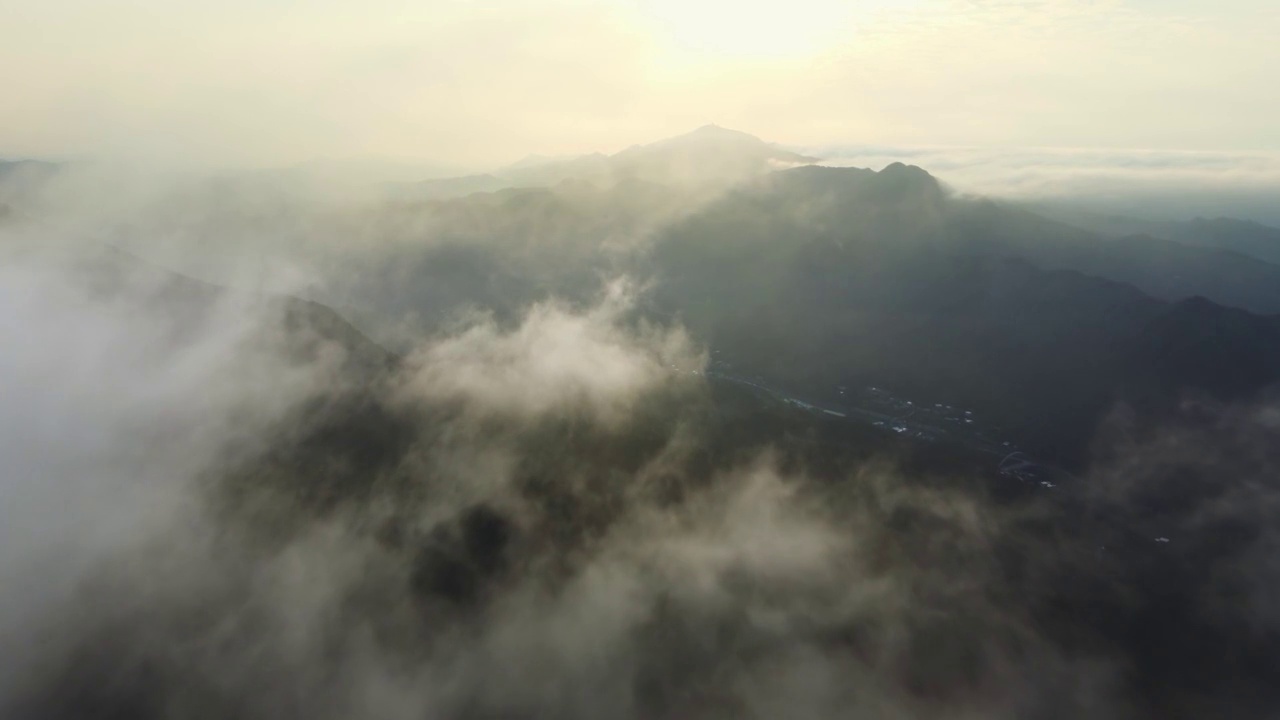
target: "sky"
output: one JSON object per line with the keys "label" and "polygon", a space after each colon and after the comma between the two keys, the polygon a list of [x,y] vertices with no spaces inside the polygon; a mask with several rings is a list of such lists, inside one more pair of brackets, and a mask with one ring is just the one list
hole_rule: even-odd
{"label": "sky", "polygon": [[729,0],[217,0],[0,0],[0,84],[6,95],[0,119],[0,157],[130,157],[220,165],[275,166],[317,159],[378,158],[476,168],[512,162],[529,153],[610,152],[715,122],[791,146],[845,143],[1280,153],[1280,98],[1272,71],[1280,65],[1280,4],[1270,0],[801,0],[746,2]]}

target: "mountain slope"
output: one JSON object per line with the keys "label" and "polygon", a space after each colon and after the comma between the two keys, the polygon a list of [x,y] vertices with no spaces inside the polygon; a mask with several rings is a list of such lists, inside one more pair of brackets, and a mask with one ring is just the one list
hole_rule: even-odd
{"label": "mountain slope", "polygon": [[[1021,234],[1027,230],[1053,226],[1043,219],[1009,216],[996,206],[956,203],[945,198],[925,172],[897,165],[880,172],[806,169],[780,174],[736,192],[673,227],[658,245],[654,258],[661,302],[742,369],[823,393],[838,385],[880,385],[908,397],[958,404],[983,412],[1035,450],[1068,462],[1080,462],[1100,415],[1113,403],[1144,387],[1141,361],[1158,336],[1184,345],[1187,352],[1199,345],[1189,335],[1205,324],[1241,347],[1268,346],[1277,339],[1272,321],[1207,302],[1195,323],[1175,323],[1161,330],[1169,305],[1128,285],[1069,269],[1048,270],[1039,265],[1096,263],[1109,272],[1119,266],[1105,241],[1065,228],[1059,238]],[[1194,387],[1215,393],[1224,390],[1219,376],[1231,363],[1190,361],[1185,369],[1158,370],[1166,397]],[[1252,390],[1276,378],[1260,371],[1243,382]]]}
{"label": "mountain slope", "polygon": [[1280,380],[1280,317],[1254,315],[1241,310],[1221,307],[1203,298],[1193,298],[1175,304],[1159,317],[1144,326],[1135,340],[1130,361],[1133,373],[1144,381],[1157,397],[1168,397],[1172,391],[1189,387],[1200,389],[1224,400],[1244,400],[1260,388]]}
{"label": "mountain slope", "polygon": [[1237,253],[1280,266],[1280,229],[1252,221],[1220,217],[1210,219],[1201,217],[1186,221],[1157,221],[1119,215],[1096,213],[1044,204],[1030,206],[1035,211],[1069,224],[1108,236],[1116,237],[1146,235],[1192,246]]}
{"label": "mountain slope", "polygon": [[748,134],[710,124],[689,133],[646,145],[630,148],[609,157],[610,172],[615,176],[690,186],[730,184],[770,170],[815,163],[819,159],[780,149]]}
{"label": "mountain slope", "polygon": [[257,298],[234,297],[224,288],[195,279],[147,262],[125,251],[109,246],[100,246],[69,254],[59,259],[59,267],[69,281],[78,285],[97,301],[119,303],[164,324],[173,343],[182,344],[209,331],[209,324],[221,321],[217,315],[220,303],[230,303],[260,322],[257,333],[292,360],[298,362],[313,362],[332,347],[342,352],[341,371],[354,379],[372,378],[392,368],[398,360],[395,356],[372,341],[331,308],[319,303],[290,296],[269,296]]}
{"label": "mountain slope", "polygon": [[1174,301],[1201,296],[1222,304],[1262,313],[1280,313],[1280,267],[1242,254],[1186,244],[1150,235],[1128,235],[1120,237],[1104,237],[1044,218],[1013,206],[987,201],[952,203],[956,238],[984,250],[1023,257],[1046,269],[1069,269],[1134,285],[1159,298]]}
{"label": "mountain slope", "polygon": [[[837,385],[879,385],[913,397],[977,409],[1029,448],[1072,462],[1081,462],[1100,414],[1118,400],[1155,393],[1138,371],[1145,350],[1133,344],[1170,307],[1165,303],[1204,294],[1228,323],[1226,303],[1265,307],[1280,286],[1274,267],[1246,258],[1149,238],[1109,239],[1000,203],[955,198],[921,168],[895,163],[880,171],[809,166],[759,176],[686,213],[687,194],[664,183],[565,184],[553,189],[514,189],[405,208],[406,228],[430,228],[432,242],[406,242],[380,266],[346,273],[365,286],[348,290],[339,307],[358,307],[363,297],[378,308],[356,313],[362,324],[412,313],[428,331],[468,306],[491,310],[501,322],[513,322],[528,303],[554,296],[587,303],[604,278],[621,273],[655,281],[654,314],[677,318],[744,370],[777,379],[796,389],[826,394]],[[1208,372],[1171,373],[1155,385],[1163,398],[1200,386],[1216,393],[1222,389]],[[631,239],[631,250],[618,252],[612,238]],[[1261,373],[1245,384],[1252,389],[1268,381]],[[656,230],[656,245],[634,241]]]}

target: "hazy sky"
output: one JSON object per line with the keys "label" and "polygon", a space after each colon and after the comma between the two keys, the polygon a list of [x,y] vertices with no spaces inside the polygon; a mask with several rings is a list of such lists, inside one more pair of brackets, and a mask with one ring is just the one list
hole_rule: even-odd
{"label": "hazy sky", "polygon": [[381,157],[481,165],[513,161],[524,154],[610,151],[714,122],[787,144],[860,143],[1280,151],[1280,100],[1275,73],[1280,64],[1280,1],[1259,0],[483,0],[0,0],[0,156],[136,155],[220,163],[279,164],[315,158]]}

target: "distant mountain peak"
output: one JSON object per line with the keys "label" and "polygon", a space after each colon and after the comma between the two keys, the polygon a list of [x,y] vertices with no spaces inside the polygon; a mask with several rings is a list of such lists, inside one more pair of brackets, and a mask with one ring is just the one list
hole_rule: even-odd
{"label": "distant mountain peak", "polygon": [[714,123],[710,123],[699,127],[687,134],[691,136],[717,136],[731,137],[754,140],[764,142],[757,137],[745,132],[724,127]]}
{"label": "distant mountain peak", "polygon": [[765,141],[748,133],[709,123],[684,134],[641,145],[634,145],[610,156],[597,152],[580,155],[561,156],[529,155],[488,175],[455,177],[419,184],[417,189],[424,197],[443,198],[463,196],[475,192],[491,192],[506,187],[553,187],[569,180],[607,185],[638,180],[654,183],[673,183],[689,187],[713,187],[731,184],[772,171],[817,163],[820,159],[799,154]]}
{"label": "distant mountain peak", "polygon": [[701,126],[689,132],[652,143],[640,147],[650,147],[670,145],[680,145],[688,143],[719,142],[768,147],[774,147],[758,137],[746,132],[727,128],[713,123]]}
{"label": "distant mountain peak", "polygon": [[643,145],[634,146],[617,154],[613,158],[624,159],[664,153],[710,153],[727,157],[752,158],[758,161],[774,161],[783,163],[808,164],[819,162],[819,158],[811,157],[790,151],[745,132],[724,127],[713,123],[704,125],[690,132]]}
{"label": "distant mountain peak", "polygon": [[909,165],[899,162],[894,162],[884,168],[876,174],[887,186],[903,190],[910,189],[940,198],[942,193],[942,187],[936,178],[926,170],[914,165]]}
{"label": "distant mountain peak", "polygon": [[879,173],[891,175],[898,174],[905,175],[926,176],[932,178],[932,176],[929,172],[918,166],[905,164],[899,161],[896,161],[884,167]]}

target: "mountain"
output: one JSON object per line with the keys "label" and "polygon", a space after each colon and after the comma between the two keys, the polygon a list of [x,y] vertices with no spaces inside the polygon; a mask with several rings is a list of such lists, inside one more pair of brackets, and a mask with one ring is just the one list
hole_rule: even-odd
{"label": "mountain", "polygon": [[894,162],[879,174],[860,168],[803,167],[768,175],[751,187],[742,188],[745,196],[716,211],[743,224],[748,216],[755,222],[773,223],[783,216],[798,217],[803,231],[818,231],[847,244],[855,242],[869,245],[928,243],[948,251],[1022,258],[1045,270],[1074,270],[1097,277],[1130,284],[1157,298],[1174,301],[1201,296],[1222,304],[1261,313],[1280,313],[1280,267],[1243,254],[1146,235],[1111,237],[1054,220],[1009,202],[954,197],[923,169]]}
{"label": "mountain", "polygon": [[208,332],[209,323],[216,322],[220,302],[245,303],[245,309],[260,321],[259,336],[294,362],[311,362],[330,349],[336,347],[342,354],[341,371],[353,380],[374,378],[392,368],[398,360],[396,356],[376,344],[334,310],[320,303],[290,296],[268,296],[249,298],[231,295],[227,289],[189,277],[143,260],[132,254],[112,246],[97,246],[62,255],[55,266],[72,282],[101,302],[119,303],[163,329],[172,344],[181,345]]}
{"label": "mountain", "polygon": [[1238,253],[1256,258],[1280,265],[1280,229],[1255,222],[1228,218],[1197,218],[1190,221],[1175,224],[1157,235],[1188,244]]}
{"label": "mountain", "polygon": [[748,217],[754,222],[774,223],[787,216],[798,220],[804,232],[817,232],[837,239],[841,244],[858,243],[874,248],[887,244],[926,244],[947,251],[1017,257],[1047,270],[1071,270],[1132,285],[1158,298],[1175,301],[1197,296],[1260,313],[1280,313],[1280,267],[1242,255],[1145,236],[1112,238],[1089,232],[1006,203],[951,197],[927,171],[895,162],[880,173],[854,168],[799,168],[769,176],[713,212],[745,225]]}
{"label": "mountain", "polygon": [[[622,274],[653,282],[652,315],[679,320],[741,370],[825,398],[838,386],[891,388],[898,395],[971,408],[1029,450],[1075,465],[1083,464],[1099,418],[1117,402],[1175,398],[1186,390],[1227,395],[1219,374],[1231,371],[1225,358],[1178,368],[1158,363],[1160,346],[1191,348],[1192,325],[1158,325],[1178,303],[1198,296],[1210,304],[1206,313],[1243,347],[1267,343],[1268,320],[1255,331],[1231,321],[1235,308],[1266,311],[1280,304],[1280,269],[1249,257],[1148,237],[1108,238],[1002,202],[954,197],[927,170],[895,162],[879,171],[813,165],[755,175],[710,200],[699,199],[676,184],[634,180],[613,184],[586,180],[545,188],[510,189],[404,207],[382,218],[380,233],[406,233],[370,266],[347,265],[330,301],[368,328],[411,316],[420,333],[439,329],[470,307],[488,310],[503,322],[515,322],[527,304],[553,297],[588,304],[606,278]],[[685,148],[760,147],[750,136],[712,128],[625,152],[627,158],[680,158]],[[1243,379],[1242,388],[1256,390],[1272,380],[1260,371]]]}
{"label": "mountain", "polygon": [[1280,266],[1244,254],[1145,234],[1108,237],[1066,225],[1011,205],[990,201],[954,203],[955,228],[962,240],[989,251],[1023,257],[1046,269],[1068,269],[1131,284],[1161,299],[1173,301],[1202,296],[1219,303],[1262,313],[1280,313]]}
{"label": "mountain", "polygon": [[611,170],[617,176],[691,186],[730,184],[768,171],[816,163],[819,159],[788,151],[767,143],[754,136],[714,125],[707,125],[686,134],[649,144],[630,148],[610,157]]}
{"label": "mountain", "polygon": [[[1106,279],[1132,284],[1150,295],[1172,302],[1200,295],[1221,304],[1266,314],[1280,313],[1280,267],[1239,253],[1146,236],[1107,237],[1053,220],[1006,202],[951,197],[927,171],[896,163],[886,167],[880,180],[870,183],[868,171],[849,168],[801,168],[769,179],[772,196],[761,203],[792,203],[805,208],[808,223],[851,238],[858,237],[874,244],[893,238],[892,242],[931,242],[958,252],[989,254],[1024,259],[1047,270],[1072,270]],[[894,207],[904,211],[888,216],[882,215]]]}
{"label": "mountain", "polygon": [[[1280,339],[1274,320],[1202,300],[1175,306],[1107,276],[1126,277],[1130,271],[1110,241],[992,204],[950,200],[924,170],[896,164],[880,171],[803,168],[773,175],[752,186],[740,188],[669,228],[652,256],[661,308],[678,316],[743,371],[829,396],[837,386],[882,386],[903,397],[959,405],[982,413],[1027,447],[1072,464],[1082,464],[1101,414],[1131,395],[1144,398],[1154,383],[1167,398],[1192,388],[1218,394],[1257,389],[1277,379],[1268,354]],[[1237,385],[1225,382],[1223,377],[1241,359],[1249,362]],[[1206,327],[1221,335],[1204,340]]]}
{"label": "mountain", "polygon": [[689,197],[677,188],[633,179],[606,186],[586,181],[565,182],[551,188],[509,188],[457,198],[401,203],[377,208],[357,224],[381,239],[380,251],[333,259],[323,298],[391,347],[405,346],[447,325],[458,315],[478,308],[506,321],[515,321],[529,304],[553,297],[582,304],[592,301],[609,278],[635,271],[637,258],[646,254],[650,235],[689,210]]}
{"label": "mountain", "polygon": [[637,145],[612,155],[596,153],[566,158],[547,158],[532,156],[486,175],[442,179],[397,188],[402,197],[437,198],[455,197],[475,192],[490,192],[505,188],[550,187],[566,182],[588,182],[608,187],[635,182],[657,183],[699,192],[713,191],[774,170],[819,162],[818,158],[806,156],[777,147],[749,134],[708,124],[686,134],[643,145]]}
{"label": "mountain", "polygon": [[1171,397],[1178,390],[1190,387],[1203,390],[1220,399],[1231,401],[1246,400],[1260,388],[1280,381],[1280,316],[1259,316],[1238,309],[1222,307],[1204,298],[1196,297],[1177,303],[1145,326],[1135,338],[1129,360],[1132,372],[1154,391],[1156,397]]}
{"label": "mountain", "polygon": [[[586,156],[565,162],[607,166],[608,175],[563,180],[552,187],[515,188],[388,204],[342,222],[380,240],[376,252],[337,254],[313,265],[330,278],[311,314],[334,307],[390,347],[401,349],[475,310],[491,313],[500,324],[516,323],[530,304],[556,298],[581,306],[591,303],[608,279],[622,274],[652,285],[652,301],[642,311],[664,320],[675,317],[740,369],[822,397],[838,386],[883,386],[903,395],[972,408],[1027,448],[1080,465],[1100,414],[1117,401],[1200,390],[1225,397],[1247,393],[1270,382],[1268,354],[1210,353],[1215,347],[1268,348],[1272,323],[1233,320],[1280,305],[1280,270],[1250,257],[1149,237],[1105,237],[1005,203],[955,197],[924,169],[895,162],[878,171],[810,165],[770,172],[770,166],[811,161],[742,133],[709,126],[685,135],[630,149],[613,156]],[[1163,319],[1185,300],[1200,297],[1207,307],[1197,321]],[[491,174],[438,182],[459,192],[505,181]],[[1234,388],[1220,378],[1238,360],[1251,369]],[[681,169],[691,171],[715,193],[691,192]],[[1192,340],[1218,324],[1225,336],[1206,344]],[[341,326],[313,317],[306,324]],[[736,177],[728,190],[716,183]],[[534,160],[517,169],[543,167]]]}
{"label": "mountain", "polygon": [[1121,215],[1094,213],[1078,209],[1064,208],[1041,204],[1032,206],[1036,211],[1070,224],[1102,234],[1115,237],[1146,235],[1187,245],[1235,253],[1274,264],[1280,265],[1280,229],[1252,221],[1220,217],[1210,219],[1199,217],[1186,221],[1155,221]]}
{"label": "mountain", "polygon": [[[555,184],[388,203],[341,221],[359,236],[324,271],[345,297],[344,314],[303,299],[246,297],[107,248],[69,255],[58,269],[132,322],[198,349],[201,333],[220,331],[219,307],[257,323],[246,352],[267,350],[272,366],[345,358],[281,418],[254,410],[277,402],[271,377],[250,367],[253,395],[228,412],[237,428],[182,494],[183,510],[157,534],[129,527],[126,542],[96,550],[86,575],[43,616],[31,637],[17,632],[21,681],[0,699],[0,716],[29,718],[323,717],[374,712],[456,718],[999,717],[1269,718],[1280,701],[1280,635],[1271,608],[1276,580],[1274,417],[1247,404],[1280,378],[1280,319],[1182,294],[1253,267],[1242,283],[1266,285],[1269,266],[1155,238],[1108,238],[1001,203],[955,198],[925,170],[896,162],[879,171],[811,166],[764,173],[760,168],[803,161],[739,133],[712,128],[605,159],[607,175],[561,178]],[[93,481],[157,464],[166,486],[187,475],[160,464],[185,449],[183,431],[144,433],[121,421],[124,451],[86,469]],[[427,316],[424,353],[402,362],[344,319],[348,307],[390,326]],[[168,409],[195,402],[200,449],[227,419],[202,398],[221,389],[194,373],[193,389],[165,405],[140,402],[145,426],[171,424]],[[652,285],[633,311],[600,319],[600,287],[621,274]],[[673,320],[710,347],[711,368],[669,365],[667,346],[686,345]],[[19,423],[47,427],[57,456],[83,442],[62,423],[15,415]],[[1101,417],[1122,416],[1117,450],[1095,455]],[[864,388],[895,404],[883,413],[848,408]],[[1159,415],[1151,443],[1122,423],[1134,414]],[[931,434],[938,420],[963,428],[977,417],[987,435]],[[1188,395],[1244,404],[1228,411],[1181,400]],[[68,330],[37,321],[16,330],[53,336]],[[617,402],[606,422],[591,400],[598,394]],[[172,355],[185,377],[200,353]],[[106,492],[92,492],[89,503],[122,510]],[[58,574],[56,553],[30,577]],[[145,500],[141,514],[164,512],[165,502]],[[90,433],[93,446],[117,433]]]}
{"label": "mountain", "polygon": [[[470,417],[465,400],[397,397],[394,383],[366,383],[325,394],[226,451],[188,499],[208,512],[136,552],[132,544],[84,577],[51,651],[3,706],[6,717],[267,717],[369,702],[364,684],[351,696],[344,680],[415,669],[412,688],[437,671],[466,680],[446,697],[449,718],[542,716],[568,696],[566,718],[597,717],[597,702],[622,711],[607,716],[715,718],[742,716],[744,681],[765,682],[780,668],[820,677],[778,686],[788,703],[806,703],[814,691],[843,694],[852,675],[891,689],[885,700],[927,717],[949,717],[957,706],[989,718],[1013,706],[1030,717],[1079,716],[1100,705],[1134,718],[1200,718],[1207,708],[1234,717],[1268,717],[1277,700],[1276,638],[1236,611],[1272,596],[1252,579],[1271,570],[1268,506],[1252,508],[1247,490],[1274,479],[1268,445],[1169,458],[1172,441],[1156,445],[1160,462],[1132,453],[1115,466],[1053,489],[999,475],[992,456],[962,446],[907,441],[862,423],[806,409],[720,378],[673,372],[658,388],[637,398],[619,424],[607,427],[567,407],[524,420]],[[775,343],[797,378],[842,359],[830,354],[886,343],[904,377],[956,368],[940,387],[980,379],[1021,388],[1029,371],[1042,386],[1031,410],[1057,423],[1073,402],[1092,412],[1097,374],[1122,375],[1099,359],[1151,360],[1151,353],[1191,353],[1193,363],[1156,369],[1163,377],[1196,379],[1229,368],[1240,356],[1214,347],[1276,347],[1271,320],[1194,299],[1170,307],[1129,287],[1068,271],[1046,272],[1018,259],[941,255],[926,244],[896,246],[901,253],[866,269],[867,247],[781,235],[776,298],[758,297],[743,315],[789,302],[788,315],[755,319],[756,342],[816,343],[817,350]],[[754,244],[693,242],[720,272],[690,278],[719,289],[745,281],[729,302],[749,300],[761,273],[726,273],[752,268]],[[845,177],[893,197],[929,189],[918,172],[899,168]],[[585,619],[609,637],[582,663],[564,668],[564,631]],[[350,345],[350,328],[321,306],[293,303],[300,325]],[[849,319],[880,324],[880,335],[830,342],[821,335]],[[528,668],[532,657],[548,666],[525,687],[493,667]],[[150,268],[138,272],[188,290],[217,291]],[[583,674],[609,691],[580,711]],[[1076,689],[1094,678],[1108,667],[1101,701]],[[110,254],[103,273],[128,272],[129,256]],[[836,694],[829,717],[842,717],[855,697]],[[802,226],[803,213],[779,214],[778,229]],[[419,698],[399,689],[397,709]],[[432,687],[421,706],[442,707]],[[807,323],[820,332],[788,334]],[[892,202],[879,222],[892,226]]]}
{"label": "mountain", "polygon": [[498,173],[517,185],[551,185],[569,178],[611,183],[641,181],[688,187],[720,186],[733,183],[777,169],[815,163],[820,159],[785,150],[746,133],[710,124],[688,133],[643,145],[636,145],[610,156],[597,153],[564,160],[541,162],[527,160]]}

